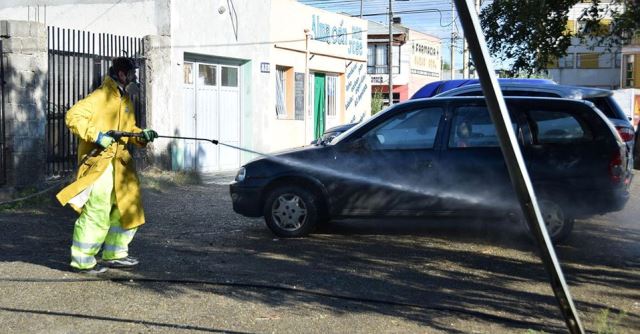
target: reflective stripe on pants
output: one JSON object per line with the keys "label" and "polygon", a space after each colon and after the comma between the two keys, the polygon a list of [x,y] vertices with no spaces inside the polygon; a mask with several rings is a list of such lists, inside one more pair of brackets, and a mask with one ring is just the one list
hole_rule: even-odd
{"label": "reflective stripe on pants", "polygon": [[80,269],[86,269],[94,267],[96,263],[95,255],[99,252],[104,242],[103,253],[103,259],[112,259],[126,257],[128,253],[128,245],[134,237],[136,229],[124,230],[120,227],[120,213],[115,205],[115,195],[113,191],[114,171],[113,164],[109,164],[107,169],[94,183],[88,200],[75,224],[71,249],[71,266]]}

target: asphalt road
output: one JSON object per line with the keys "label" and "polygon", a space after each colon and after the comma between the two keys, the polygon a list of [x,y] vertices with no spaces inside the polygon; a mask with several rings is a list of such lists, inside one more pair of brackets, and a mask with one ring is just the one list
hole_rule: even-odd
{"label": "asphalt road", "polygon": [[[130,251],[142,261],[134,271],[112,270],[96,280],[67,270],[74,213],[51,204],[0,212],[0,333],[197,333],[201,332],[262,333],[494,333],[566,332],[546,275],[525,229],[508,221],[426,219],[422,220],[336,221],[309,238],[289,240],[275,238],[260,219],[244,218],[233,213],[226,183],[229,175],[212,175],[200,185],[171,185],[166,182],[148,183],[144,195],[148,223],[139,230]],[[632,186],[633,197],[624,211],[577,222],[570,240],[556,249],[585,328],[595,333],[605,321],[602,312],[609,309],[608,325],[615,322],[613,315],[624,313],[615,327],[619,333],[640,332],[640,180]]]}

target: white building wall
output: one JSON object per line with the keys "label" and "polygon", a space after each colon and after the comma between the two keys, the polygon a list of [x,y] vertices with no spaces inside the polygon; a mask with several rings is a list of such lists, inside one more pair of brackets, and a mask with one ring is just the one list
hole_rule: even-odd
{"label": "white building wall", "polygon": [[411,97],[417,91],[427,84],[441,79],[441,56],[441,41],[439,38],[412,30],[408,30],[408,40],[405,45],[408,50],[407,54],[409,59],[407,70],[409,72],[408,85],[408,96]]}
{"label": "white building wall", "polygon": [[[0,4],[0,18],[7,20],[20,20],[37,21],[49,26],[71,29],[91,31],[97,33],[106,33],[138,37],[142,37],[146,35],[166,35],[169,31],[169,6],[170,0],[123,0],[118,2],[111,0],[94,0],[90,1],[64,0],[39,1],[17,0],[2,0]],[[44,3],[41,5],[34,5],[34,3]]]}
{"label": "white building wall", "polygon": [[[275,140],[267,139],[272,130],[268,126],[270,114],[264,112],[268,103],[264,98],[276,94],[269,89],[269,73],[260,73],[260,62],[269,62],[271,45],[269,37],[270,31],[269,17],[271,0],[233,1],[235,7],[229,8],[227,0],[202,1],[198,0],[182,0],[171,2],[172,18],[171,30],[172,44],[172,71],[175,85],[172,89],[175,130],[182,126],[181,110],[183,105],[183,99],[180,79],[183,73],[184,53],[190,53],[206,56],[233,59],[245,62],[240,74],[241,86],[241,145],[257,151],[266,152],[273,150]],[[243,154],[243,162],[250,158],[250,155]]]}
{"label": "white building wall", "polygon": [[[336,26],[344,25],[352,33],[354,25],[366,32],[366,21],[305,6],[293,0],[251,0],[239,1],[217,0],[94,0],[80,3],[76,0],[51,0],[47,6],[34,6],[32,1],[22,0],[2,0],[0,4],[0,18],[20,20],[38,20],[49,25],[64,28],[138,37],[149,35],[161,35],[170,36],[170,69],[166,107],[154,106],[154,119],[163,121],[156,124],[149,124],[162,133],[177,134],[183,126],[183,65],[185,53],[218,59],[234,60],[242,64],[239,76],[241,83],[241,146],[264,152],[304,144],[303,136],[295,135],[297,126],[277,120],[275,110],[275,64],[274,55],[283,56],[273,45],[292,39],[299,41],[283,43],[288,47],[304,49],[304,28],[312,30],[312,15],[320,13],[324,20]],[[349,56],[349,48],[354,45],[311,41],[310,51],[329,55],[316,55],[309,65],[311,70],[342,74],[341,87],[345,87],[347,66],[356,65],[360,62],[358,56]],[[367,81],[363,87],[366,91],[357,102],[344,109],[341,118],[348,120],[370,114],[370,88]],[[353,77],[366,76],[366,35],[363,35],[361,60],[362,68]],[[296,72],[304,72],[304,57],[296,56]],[[269,63],[269,73],[261,72],[261,63]],[[243,162],[252,157],[246,154],[242,158]],[[343,93],[343,100],[348,97]]]}

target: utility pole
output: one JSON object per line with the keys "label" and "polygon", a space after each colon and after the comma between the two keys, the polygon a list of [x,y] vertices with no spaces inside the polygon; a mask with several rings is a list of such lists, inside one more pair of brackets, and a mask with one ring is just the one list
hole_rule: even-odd
{"label": "utility pole", "polygon": [[311,31],[308,29],[304,29],[305,37],[305,65],[304,92],[303,96],[304,100],[303,106],[304,120],[304,143],[308,142],[307,138],[307,134],[308,130],[307,125],[308,124],[307,119],[310,115],[309,116],[310,111],[309,109],[310,91],[309,93],[310,84],[309,57],[310,59],[309,43],[311,36]]}
{"label": "utility pole", "polygon": [[455,12],[455,8],[453,0],[451,2],[451,17],[452,21],[451,26],[451,31],[450,52],[450,79],[454,79],[455,70],[454,69],[455,45]]}
{"label": "utility pole", "polygon": [[389,35],[388,58],[388,78],[389,102],[389,106],[393,106],[393,6],[393,0],[389,0]]}
{"label": "utility pole", "polygon": [[464,80],[469,78],[469,55],[468,42],[467,44],[466,38],[463,38],[463,66],[463,70],[462,74]]}
{"label": "utility pole", "polygon": [[[466,78],[464,79],[470,78],[469,60],[469,51],[468,44],[466,38],[464,38],[463,41],[463,78]],[[478,15],[480,14],[481,0],[474,0],[476,14]]]}

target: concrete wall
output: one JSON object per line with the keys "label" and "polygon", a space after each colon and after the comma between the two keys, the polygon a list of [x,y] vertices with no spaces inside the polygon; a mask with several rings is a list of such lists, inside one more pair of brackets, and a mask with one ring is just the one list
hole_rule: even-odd
{"label": "concrete wall", "polygon": [[[276,115],[267,111],[268,98],[276,92],[269,83],[270,74],[260,72],[260,62],[269,62],[271,49],[270,38],[270,22],[269,17],[271,1],[265,0],[239,1],[216,0],[204,2],[197,0],[181,0],[172,2],[171,6],[172,14],[171,39],[172,52],[171,57],[171,69],[172,85],[170,89],[172,97],[172,107],[167,109],[173,116],[172,123],[173,133],[181,128],[183,103],[181,78],[183,73],[182,65],[185,53],[222,58],[237,62],[242,65],[240,74],[242,91],[241,114],[241,146],[251,148],[258,151],[272,151],[282,139],[271,137],[275,133],[269,125],[270,119]],[[243,153],[242,162],[253,157],[249,154]]]}
{"label": "concrete wall", "polygon": [[[152,128],[159,133],[164,134],[173,134],[171,126],[173,113],[166,108],[172,104],[172,94],[169,94],[172,80],[171,73],[171,60],[170,37],[166,36],[146,36],[144,39],[144,52],[146,59],[145,65],[146,75],[144,83],[146,87],[146,113],[147,127]],[[153,152],[149,157],[154,163],[167,169],[171,169],[171,159],[168,147],[169,143],[165,140],[158,140],[148,146],[147,152]]]}
{"label": "concrete wall", "polygon": [[47,55],[46,29],[43,24],[20,21],[0,21],[0,36],[3,42],[3,49],[2,60],[5,66],[4,70],[5,90],[5,122],[7,150],[7,186],[19,188],[40,185],[44,179],[46,155],[44,138],[45,134],[46,119]]}
{"label": "concrete wall", "polygon": [[608,89],[615,89],[619,88],[620,76],[620,68],[606,69],[576,69],[548,69],[549,77],[560,84],[594,87]]}

